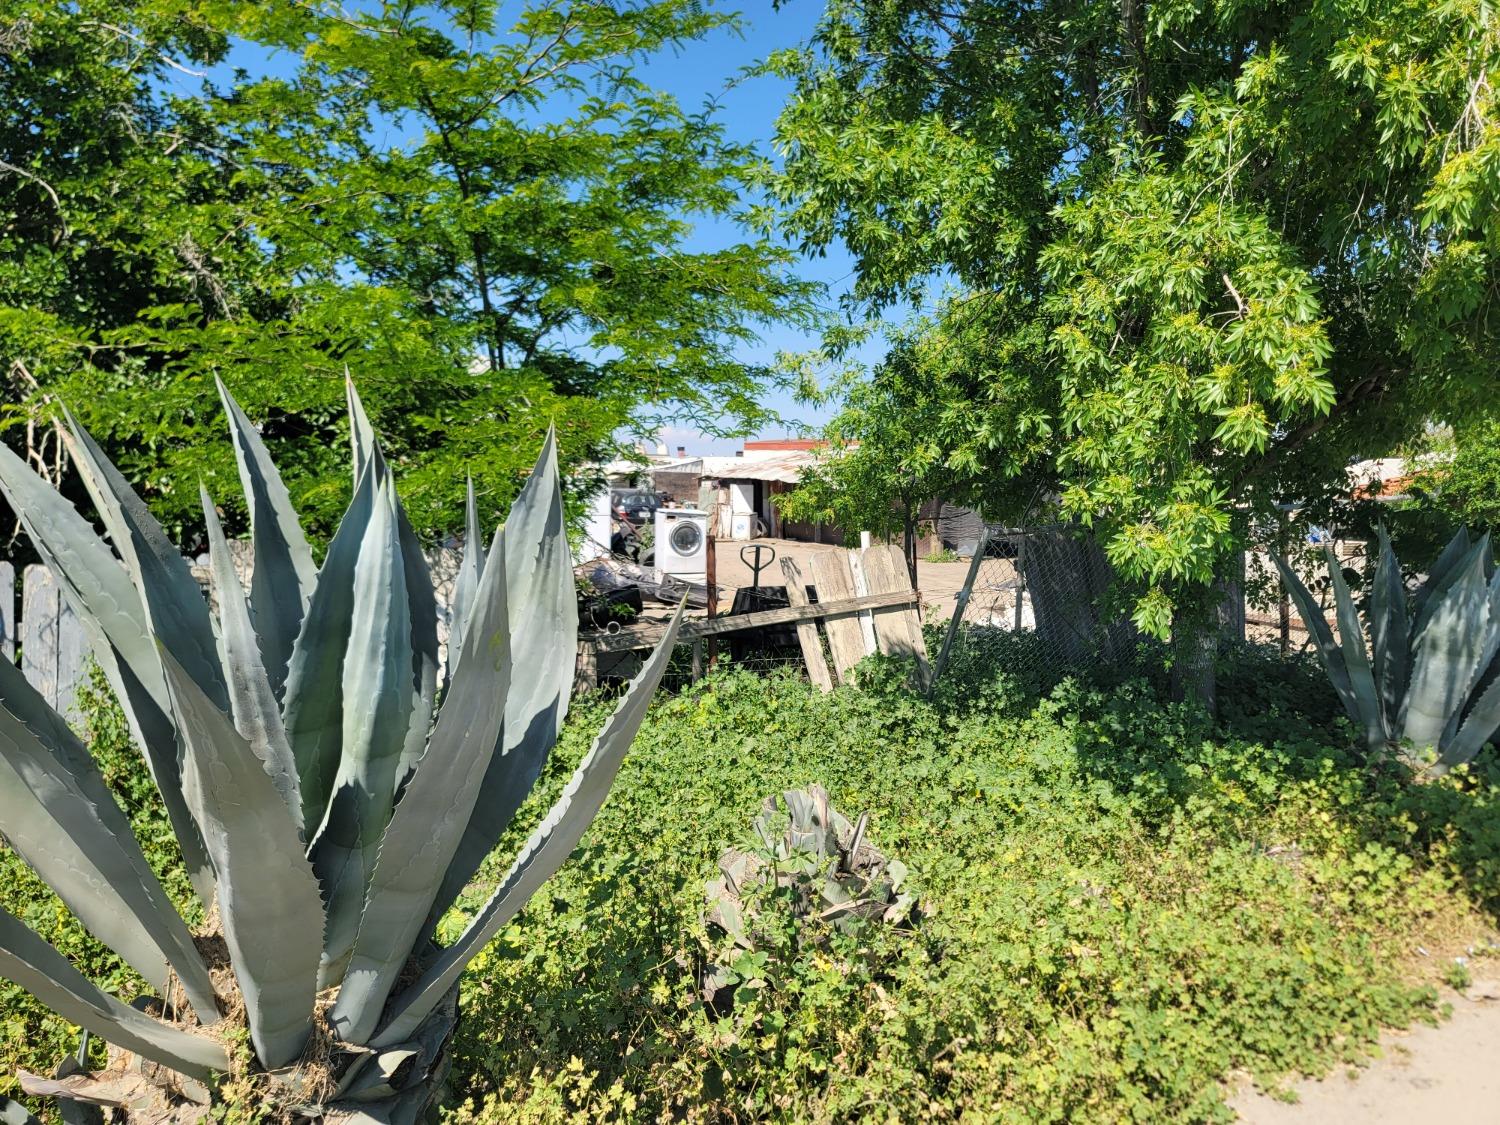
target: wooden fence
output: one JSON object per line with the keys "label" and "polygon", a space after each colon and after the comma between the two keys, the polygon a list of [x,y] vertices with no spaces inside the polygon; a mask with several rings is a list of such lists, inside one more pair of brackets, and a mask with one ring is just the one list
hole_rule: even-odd
{"label": "wooden fence", "polygon": [[[75,703],[78,689],[87,668],[90,650],[87,634],[48,567],[34,563],[24,568],[18,590],[14,565],[0,560],[0,656],[15,663],[19,649],[20,666],[27,679],[58,712],[71,721],[79,719]],[[424,552],[433,581],[438,611],[439,660],[445,660],[452,595],[460,554],[455,548],[441,547]],[[230,548],[241,583],[248,587],[251,568],[250,545],[245,541],[231,541]],[[207,590],[207,557],[187,560],[195,575]]]}
{"label": "wooden fence", "polygon": [[[12,564],[0,562],[0,656],[14,662],[19,648],[21,670],[31,684],[61,714],[70,719],[77,718],[75,703],[78,687],[86,669],[89,649],[86,633],[68,603],[50,569],[38,564],[25,567],[18,592]],[[19,593],[20,613],[17,617],[17,594]]]}

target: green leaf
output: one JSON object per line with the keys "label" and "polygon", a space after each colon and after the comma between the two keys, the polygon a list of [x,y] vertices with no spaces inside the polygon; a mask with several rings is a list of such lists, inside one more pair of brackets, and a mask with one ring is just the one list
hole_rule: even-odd
{"label": "green leaf", "polygon": [[353,478],[356,488],[367,468],[374,464],[379,452],[374,430],[364,409],[346,365],[345,372],[345,385],[346,403],[350,426],[351,458]]}
{"label": "green leaf", "polygon": [[659,645],[644,666],[542,823],[534,830],[499,886],[453,945],[434,958],[418,979],[393,999],[388,1020],[371,1042],[374,1047],[393,1046],[408,1038],[463,972],[469,961],[490,942],[548,878],[569,858],[607,797],[617,771],[642,722],[671,656],[686,605],[680,605]]}
{"label": "green leaf", "polygon": [[1500,730],[1500,678],[1497,678],[1479,695],[1453,736],[1442,750],[1436,772],[1441,773],[1454,766],[1469,762]]}
{"label": "green leaf", "polygon": [[513,504],[502,531],[511,633],[512,669],[501,750],[491,759],[473,815],[437,895],[429,922],[433,928],[495,845],[530,791],[560,731],[570,699],[577,646],[577,611],[554,436],[550,431],[528,481]]}
{"label": "green leaf", "polygon": [[[439,669],[436,602],[430,575],[423,551],[392,483],[401,560],[404,573],[407,602],[405,610],[410,632],[411,666],[411,697],[406,733],[396,777],[397,787],[404,782],[424,750],[435,704]],[[354,384],[346,375],[346,390],[356,477],[365,465],[372,469],[377,487],[390,477],[385,459]]]}
{"label": "green leaf", "polygon": [[410,650],[409,699],[406,723],[406,734],[396,774],[397,788],[405,782],[425,750],[436,702],[439,665],[436,599],[430,571],[422,549],[392,483],[391,494],[396,513],[406,601],[404,618],[408,625],[408,646]]}
{"label": "green leaf", "polygon": [[1413,599],[1413,622],[1411,634],[1414,643],[1423,630],[1443,591],[1455,581],[1462,569],[1462,563],[1468,557],[1473,545],[1466,528],[1460,526],[1433,564],[1426,579],[1418,588]]}
{"label": "green leaf", "polygon": [[1484,643],[1483,631],[1479,626],[1488,598],[1482,553],[1489,548],[1483,540],[1469,551],[1465,560],[1427,604],[1427,623],[1415,637],[1411,678],[1402,717],[1402,737],[1418,749],[1441,748],[1443,735],[1455,713],[1462,708],[1476,674]]}
{"label": "green leaf", "polygon": [[146,506],[102,452],[91,436],[68,416],[71,449],[87,487],[111,531],[139,593],[149,631],[191,675],[216,706],[227,707],[228,699],[207,603],[184,558]]}
{"label": "green leaf", "polygon": [[201,691],[191,676],[163,648],[163,665],[175,714],[185,742],[184,792],[200,824],[218,878],[220,917],[257,1057],[269,1069],[289,1064],[299,1056],[311,1032],[324,914],[319,888],[303,848],[295,822],[261,760],[223,712]]}
{"label": "green leaf", "polygon": [[182,981],[188,1000],[204,1024],[219,1019],[212,982],[188,930],[147,863],[129,825],[84,745],[11,663],[0,658],[0,822],[5,839],[48,884],[90,932],[129,963],[162,996],[170,995],[170,967]]}
{"label": "green leaf", "polygon": [[0,443],[0,487],[24,523],[33,542],[89,636],[91,648],[124,709],[135,740],[141,746],[181,848],[192,885],[207,910],[212,908],[214,889],[211,868],[197,828],[182,797],[177,744],[158,656],[151,639],[140,597],[124,567],[74,507]]}
{"label": "green leaf", "polygon": [[288,492],[258,433],[217,375],[216,384],[230,425],[241,482],[250,514],[254,564],[251,577],[250,604],[266,674],[278,701],[284,692],[288,662],[316,581],[316,567]]}
{"label": "green leaf", "polygon": [[229,1069],[229,1059],[222,1045],[211,1039],[167,1026],[109,996],[83,977],[64,957],[4,909],[0,907],[0,974],[20,985],[62,1018],[142,1057],[203,1081]]}
{"label": "green leaf", "polygon": [[262,652],[214,505],[205,486],[199,486],[209,544],[211,574],[219,608],[219,626],[234,725],[262,763],[305,839],[306,833],[296,763],[282,719],[274,689],[262,663]]}
{"label": "green leaf", "polygon": [[1380,556],[1375,573],[1371,601],[1370,637],[1374,663],[1374,675],[1387,731],[1395,732],[1400,709],[1405,696],[1409,674],[1409,642],[1406,592],[1399,565],[1384,526],[1379,529]]}
{"label": "green leaf", "polygon": [[486,563],[485,551],[479,521],[473,479],[469,477],[466,483],[466,499],[465,514],[466,530],[462,560],[454,584],[448,645],[450,673],[457,654],[462,650],[463,635],[473,608]]}
{"label": "green leaf", "polygon": [[344,700],[340,684],[355,611],[354,578],[362,544],[375,510],[375,483],[373,471],[363,474],[326,554],[289,665],[283,720],[296,762],[303,808],[302,822],[310,833],[323,822],[340,765],[343,743]]}
{"label": "green leaf", "polygon": [[1325,617],[1315,598],[1281,557],[1273,557],[1283,582],[1315,644],[1317,653],[1346,711],[1355,722],[1363,724],[1363,720],[1342,651],[1334,639]]}
{"label": "green leaf", "polygon": [[411,642],[393,482],[385,477],[355,567],[353,587],[354,615],[342,671],[341,693],[348,704],[343,711],[341,758],[326,816],[314,837],[311,856],[326,896],[328,921],[320,988],[337,983],[355,941],[366,890],[384,832],[393,809],[397,775],[410,715]]}
{"label": "green leaf", "polygon": [[481,583],[462,651],[451,654],[456,667],[427,752],[408,783],[381,842],[355,947],[330,1021],[343,1040],[363,1044],[371,1035],[397,978],[423,932],[424,921],[481,792],[480,783],[499,743],[511,670],[503,542],[498,536],[488,569]]}
{"label": "green leaf", "polygon": [[1372,671],[1359,616],[1338,561],[1332,549],[1325,549],[1330,579],[1334,590],[1339,633],[1339,641],[1354,698],[1357,703],[1359,718],[1365,728],[1367,745],[1373,749],[1386,745],[1390,740],[1390,734],[1385,723],[1382,703]]}

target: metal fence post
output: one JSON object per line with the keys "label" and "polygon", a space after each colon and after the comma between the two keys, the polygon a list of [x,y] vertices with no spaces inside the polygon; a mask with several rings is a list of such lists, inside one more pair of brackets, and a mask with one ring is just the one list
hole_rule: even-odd
{"label": "metal fence post", "polygon": [[980,566],[985,556],[989,540],[989,529],[985,526],[978,540],[962,587],[956,596],[954,612],[950,618],[943,642],[935,660],[927,694],[931,695],[948,662],[950,652],[968,605]]}

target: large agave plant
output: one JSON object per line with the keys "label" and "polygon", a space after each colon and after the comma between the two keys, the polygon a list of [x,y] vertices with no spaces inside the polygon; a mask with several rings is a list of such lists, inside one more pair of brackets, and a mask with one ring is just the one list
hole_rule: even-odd
{"label": "large agave plant", "polygon": [[1320,659],[1349,715],[1364,731],[1367,745],[1372,752],[1400,754],[1413,764],[1424,764],[1435,750],[1437,774],[1470,760],[1500,729],[1500,588],[1487,533],[1474,543],[1463,528],[1451,540],[1410,602],[1388,537],[1382,528],[1379,556],[1369,603],[1369,647],[1349,588],[1334,556],[1328,552],[1329,576],[1335,599],[1339,637],[1336,641],[1316,599],[1283,559],[1276,560],[1284,582],[1312,636]]}
{"label": "large agave plant", "polygon": [[454,985],[467,964],[571,853],[603,801],[661,676],[675,636],[676,621],[498,887],[451,946],[434,945],[435,925],[496,843],[537,778],[566,714],[576,645],[576,615],[555,452],[550,434],[533,473],[486,553],[470,488],[466,550],[456,585],[446,677],[440,676],[436,605],[427,568],[359,399],[348,387],[356,489],[320,569],[315,566],[288,495],[253,426],[221,385],[251,520],[254,567],[247,603],[211,500],[203,491],[217,619],[177,549],[86,431],[66,417],[73,453],[114,551],[70,504],[0,445],[0,484],[85,627],[159,788],[196,890],[222,937],[232,974],[216,974],[156,880],[85,747],[9,662],[0,661],[0,832],[87,926],[161,993],[160,1019],[105,994],[17,919],[0,910],[0,970],[73,1023],[181,1076],[179,1095],[231,1067],[224,1036],[211,1027],[239,1000],[258,1068],[279,1074],[282,1102],[306,1116],[370,1113],[380,1120],[412,1119],[427,1102],[454,1017]]}

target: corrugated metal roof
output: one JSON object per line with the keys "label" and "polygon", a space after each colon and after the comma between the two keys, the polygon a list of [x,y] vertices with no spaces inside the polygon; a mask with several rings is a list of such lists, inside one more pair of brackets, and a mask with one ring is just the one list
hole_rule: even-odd
{"label": "corrugated metal roof", "polygon": [[759,458],[715,457],[703,457],[703,477],[711,479],[773,481],[791,484],[799,483],[804,473],[818,461],[817,454],[809,452],[790,452],[780,456]]}
{"label": "corrugated metal roof", "polygon": [[702,475],[703,458],[683,458],[655,462],[651,467],[652,473],[681,473]]}

